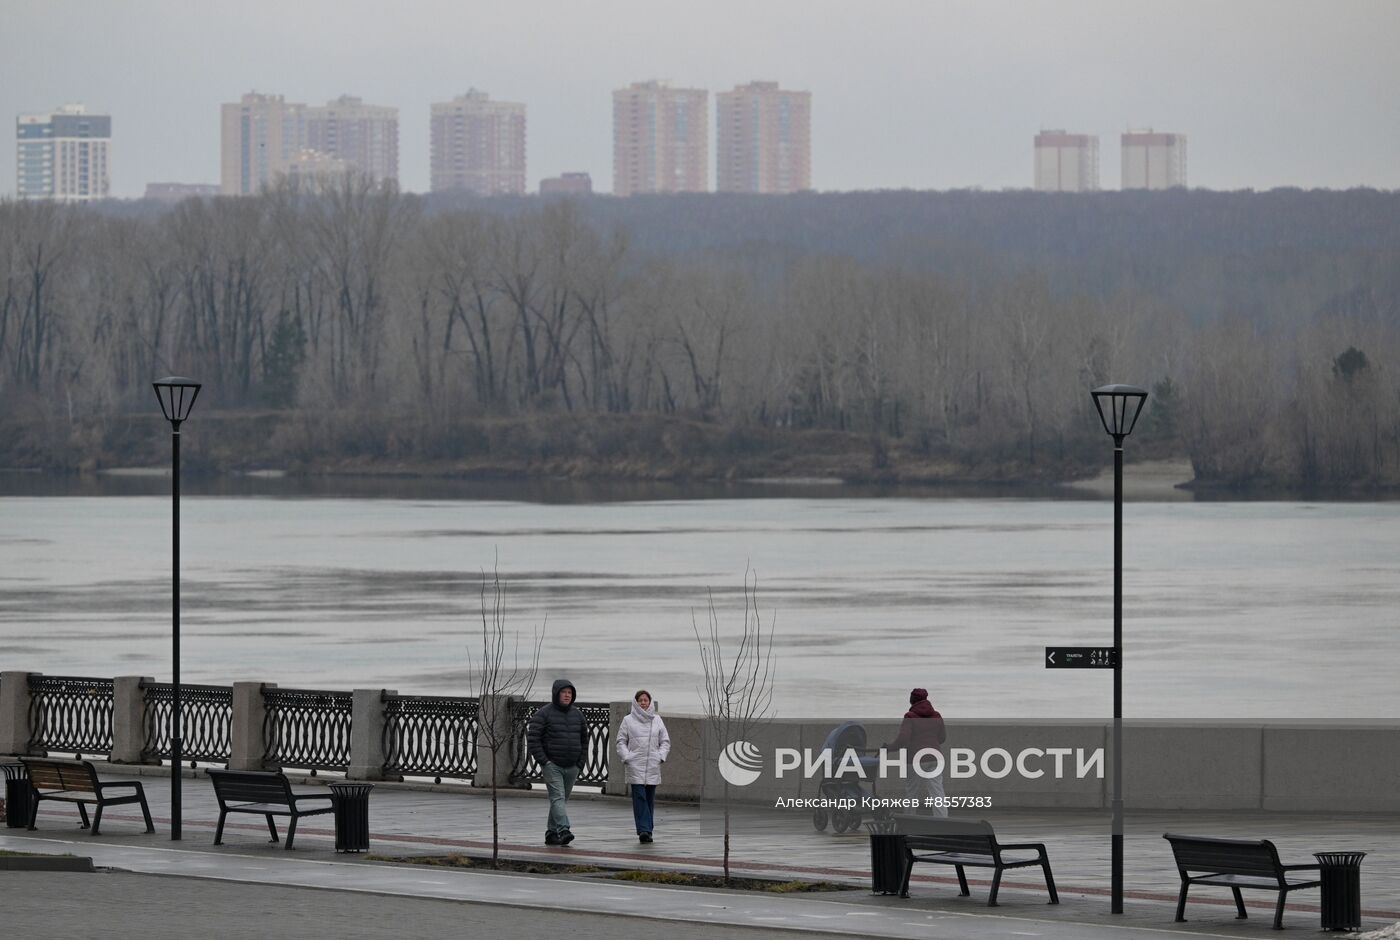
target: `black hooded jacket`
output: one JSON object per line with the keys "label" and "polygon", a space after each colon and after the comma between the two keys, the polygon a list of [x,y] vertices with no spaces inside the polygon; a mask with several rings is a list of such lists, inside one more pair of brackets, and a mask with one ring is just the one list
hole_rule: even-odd
{"label": "black hooded jacket", "polygon": [[542,766],[549,761],[560,767],[582,766],[587,749],[587,729],[582,711],[573,704],[566,706],[560,704],[560,693],[565,688],[573,690],[576,702],[577,692],[572,683],[563,677],[553,683],[552,702],[537,709],[528,723],[527,742],[529,754]]}

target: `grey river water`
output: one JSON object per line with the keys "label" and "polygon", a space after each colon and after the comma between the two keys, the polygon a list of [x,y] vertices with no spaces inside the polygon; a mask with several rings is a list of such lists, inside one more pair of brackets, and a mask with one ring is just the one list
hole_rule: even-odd
{"label": "grey river water", "polygon": [[[467,694],[468,644],[479,641],[481,572],[496,564],[508,586],[508,626],[527,634],[548,619],[542,678],[567,673],[586,700],[618,699],[645,685],[672,712],[696,711],[699,662],[692,625],[713,596],[723,629],[738,631],[746,564],[758,575],[760,611],[775,619],[778,717],[898,717],[910,686],[926,686],[949,717],[1102,719],[1110,715],[1111,673],[1044,669],[1044,646],[1109,644],[1112,630],[1112,505],[1098,499],[763,497],[549,502],[517,498],[338,498],[271,493],[186,496],[183,502],[183,669],[189,683],[258,679],[293,688],[394,688],[403,693]],[[1192,502],[1129,502],[1125,530],[1125,712],[1132,719],[1393,722],[1400,714],[1400,503]],[[0,495],[0,667],[57,674],[170,676],[169,499],[155,495]]]}

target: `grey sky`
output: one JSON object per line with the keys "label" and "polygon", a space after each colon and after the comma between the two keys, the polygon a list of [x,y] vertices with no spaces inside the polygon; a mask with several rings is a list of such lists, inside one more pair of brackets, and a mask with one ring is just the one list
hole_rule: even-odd
{"label": "grey sky", "polygon": [[428,105],[475,87],[528,105],[529,185],[565,170],[588,170],[601,191],[611,187],[611,91],[630,82],[658,77],[716,92],[758,78],[813,92],[813,184],[818,189],[1022,187],[1032,182],[1032,136],[1043,126],[1101,135],[1102,186],[1115,189],[1119,176],[1117,134],[1132,125],[1188,134],[1191,185],[1223,189],[1296,186],[1400,188],[1400,3],[1395,0],[1198,0],[1039,2],[904,0],[696,0],[686,3],[633,0],[451,0],[279,0],[213,4],[196,0],[0,0],[0,108],[8,141],[0,151],[0,193],[14,194],[14,116],[76,100],[113,115],[113,183],[116,196],[139,196],[147,181],[218,182],[218,105],[253,89],[315,104],[345,93],[400,108],[400,180],[409,191],[427,189]]}

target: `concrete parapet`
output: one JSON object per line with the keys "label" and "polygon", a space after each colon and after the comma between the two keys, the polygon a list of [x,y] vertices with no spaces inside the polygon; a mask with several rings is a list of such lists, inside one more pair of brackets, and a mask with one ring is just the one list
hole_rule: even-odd
{"label": "concrete parapet", "polygon": [[662,716],[671,742],[671,750],[662,770],[662,783],[657,790],[667,800],[699,800],[702,796],[704,781],[704,770],[707,765],[702,720],[693,716],[678,715],[674,716]]}
{"label": "concrete parapet", "polygon": [[252,682],[233,682],[232,690],[231,748],[230,770],[262,770],[267,769],[264,759],[265,749],[263,728],[266,712],[263,697],[263,688],[276,688],[276,683]]}
{"label": "concrete parapet", "polygon": [[113,680],[113,744],[109,759],[112,763],[136,764],[148,762],[145,746],[146,714],[145,696],[141,685],[155,681],[151,677],[133,676],[119,676]]}
{"label": "concrete parapet", "polygon": [[29,677],[40,673],[13,671],[0,672],[0,754],[27,754],[31,735],[29,723]]}
{"label": "concrete parapet", "polygon": [[502,696],[481,696],[478,710],[478,729],[476,741],[476,773],[473,779],[473,786],[487,788],[491,786],[493,773],[497,788],[512,786],[510,779],[515,759],[513,729],[511,714],[511,698]]}
{"label": "concrete parapet", "polygon": [[[1124,796],[1127,809],[1202,809],[1215,810],[1260,809],[1263,760],[1262,729],[1256,725],[1188,725],[1166,722],[1132,722],[1124,725]],[[1111,786],[1111,778],[1105,778],[1106,794]],[[1111,737],[1111,724],[1105,729]]]}
{"label": "concrete parapet", "polygon": [[384,778],[385,751],[383,742],[385,725],[384,695],[396,694],[394,690],[372,689],[357,689],[352,691],[352,703],[350,761],[346,776],[351,779],[380,780]]}
{"label": "concrete parapet", "polygon": [[1262,810],[1281,811],[1336,812],[1400,812],[1400,727],[1327,726],[1263,727]]}

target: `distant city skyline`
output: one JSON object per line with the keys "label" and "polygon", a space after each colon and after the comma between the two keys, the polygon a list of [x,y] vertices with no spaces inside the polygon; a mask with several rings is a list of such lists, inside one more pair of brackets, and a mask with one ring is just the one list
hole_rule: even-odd
{"label": "distant city skyline", "polygon": [[[139,198],[149,182],[215,183],[220,175],[219,107],[253,88],[274,90],[290,101],[333,101],[345,93],[400,110],[399,179],[407,191],[429,190],[429,107],[473,85],[530,108],[527,192],[565,172],[587,171],[601,192],[613,183],[612,91],[655,76],[717,95],[745,82],[770,81],[812,93],[811,186],[817,190],[1027,188],[1033,183],[1028,139],[1040,128],[1063,128],[1104,140],[1100,187],[1118,189],[1123,169],[1111,143],[1136,128],[1154,127],[1191,138],[1189,185],[1210,188],[1400,186],[1400,125],[1392,113],[1400,66],[1388,47],[1400,30],[1400,3],[1372,0],[1336,5],[1298,0],[1239,0],[1227,5],[1188,0],[1150,7],[1097,0],[1043,4],[949,0],[886,0],[874,8],[785,0],[750,5],[718,0],[704,18],[665,12],[635,0],[601,0],[585,10],[554,0],[469,10],[443,0],[403,0],[388,24],[361,0],[309,0],[276,5],[256,0],[235,7],[190,8],[170,0],[135,0],[118,6],[93,0],[54,0],[9,9],[0,39],[0,115],[7,124],[75,100],[112,119],[111,195]],[[15,195],[17,146],[0,147],[0,194]]]}

